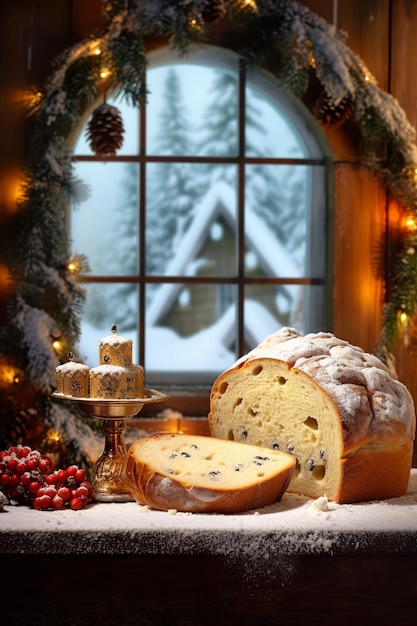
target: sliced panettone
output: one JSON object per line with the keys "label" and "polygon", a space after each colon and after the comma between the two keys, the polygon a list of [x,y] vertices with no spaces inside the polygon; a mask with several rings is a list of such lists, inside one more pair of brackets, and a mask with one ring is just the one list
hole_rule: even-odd
{"label": "sliced panettone", "polygon": [[295,460],[291,455],[255,446],[203,436],[174,433],[162,433],[139,439],[130,446],[126,467],[126,480],[132,494],[138,503],[157,509],[196,512],[236,513],[266,506],[280,500],[288,485],[295,466]]}

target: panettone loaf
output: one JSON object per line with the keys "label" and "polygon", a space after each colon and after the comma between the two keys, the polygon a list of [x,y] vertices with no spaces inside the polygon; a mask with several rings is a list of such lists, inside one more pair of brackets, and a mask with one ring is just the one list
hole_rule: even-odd
{"label": "panettone loaf", "polygon": [[209,425],[212,436],[291,452],[296,460],[296,468],[287,491],[314,497],[325,495],[331,500],[343,503],[383,499],[403,495],[408,487],[415,431],[415,410],[411,395],[404,385],[392,377],[382,361],[330,333],[300,335],[294,328],[284,328],[270,336],[219,376],[213,385],[210,400]]}
{"label": "panettone loaf", "polygon": [[130,446],[126,465],[126,480],[132,494],[138,503],[160,510],[174,509],[178,511],[195,512],[236,513],[262,507],[280,500],[287,487],[296,462],[290,454],[240,443],[221,440],[205,436],[170,433],[162,433],[139,439]]}

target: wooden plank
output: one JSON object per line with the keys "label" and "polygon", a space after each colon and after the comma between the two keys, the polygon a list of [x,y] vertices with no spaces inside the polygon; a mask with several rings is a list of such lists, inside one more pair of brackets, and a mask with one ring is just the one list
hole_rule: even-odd
{"label": "wooden plank", "polygon": [[384,237],[385,220],[384,201],[384,189],[367,170],[356,164],[336,165],[335,184],[335,203],[337,208],[335,213],[334,252],[334,286],[333,293],[334,325],[333,330],[336,335],[360,346],[370,352],[374,351],[378,339],[381,320],[383,289],[383,282],[381,272],[377,270],[380,251],[379,246]]}

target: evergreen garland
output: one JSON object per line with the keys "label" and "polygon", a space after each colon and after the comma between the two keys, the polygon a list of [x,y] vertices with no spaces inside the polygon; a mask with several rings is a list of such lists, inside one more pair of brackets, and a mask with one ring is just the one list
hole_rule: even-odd
{"label": "evergreen garland", "polygon": [[[55,385],[55,368],[78,341],[80,330],[79,318],[85,295],[76,280],[77,275],[68,271],[69,253],[65,213],[69,201],[81,202],[88,189],[73,176],[71,134],[79,126],[86,112],[106,90],[137,106],[147,97],[143,79],[146,62],[146,38],[163,38],[182,55],[186,55],[192,45],[208,40],[211,28],[204,18],[209,8],[210,0],[104,0],[103,27],[91,37],[63,52],[56,61],[55,70],[47,82],[41,97],[29,103],[36,116],[30,161],[27,168],[25,189],[16,224],[16,243],[7,261],[15,282],[14,296],[10,305],[9,326],[2,333],[2,354],[14,355],[18,344],[22,350],[19,366],[26,372],[28,382],[48,397]],[[395,98],[381,90],[361,59],[346,46],[343,34],[295,0],[224,0],[225,14],[221,19],[234,20],[245,34],[245,43],[239,53],[247,64],[264,67],[275,74],[283,89],[304,100],[313,82],[317,85],[316,101],[321,97],[332,111],[346,103],[359,130],[362,141],[362,161],[385,185],[394,198],[413,216],[417,216],[416,166],[417,162],[416,134]],[[385,308],[378,355],[387,362],[396,342],[404,333],[415,315],[417,304],[417,233],[413,232],[402,239],[392,275],[390,299]],[[53,338],[59,338],[61,348],[57,354],[52,346]],[[100,75],[103,66],[110,71],[104,83]]]}

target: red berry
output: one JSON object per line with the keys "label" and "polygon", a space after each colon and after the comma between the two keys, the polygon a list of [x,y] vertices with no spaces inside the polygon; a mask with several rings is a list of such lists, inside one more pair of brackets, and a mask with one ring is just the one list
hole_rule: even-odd
{"label": "red berry", "polygon": [[57,478],[57,480],[62,483],[64,483],[66,479],[67,475],[65,470],[61,469],[60,469],[56,472]]}
{"label": "red berry", "polygon": [[53,473],[47,474],[46,474],[44,478],[46,483],[49,485],[56,485],[58,478],[57,480],[57,475],[54,471]]}
{"label": "red berry", "polygon": [[20,448],[19,448],[17,452],[18,459],[19,458],[23,458],[28,456],[31,451],[31,448],[28,446],[24,446]]}
{"label": "red berry", "polygon": [[41,495],[43,496],[37,497],[34,499],[33,504],[34,508],[38,509],[39,510],[45,510],[49,508],[51,502],[51,498],[50,497],[46,495]]}
{"label": "red berry", "polygon": [[28,471],[27,471],[23,473],[20,478],[20,481],[22,485],[27,486],[32,482],[32,477],[30,472]]}
{"label": "red berry", "polygon": [[71,465],[73,466],[69,466],[65,471],[66,471],[66,477],[73,476],[75,477],[75,475],[79,468],[75,465]]}
{"label": "red berry", "polygon": [[25,460],[22,460],[17,463],[15,470],[17,474],[22,475],[26,470],[27,472],[27,465]]}
{"label": "red berry", "polygon": [[73,492],[74,497],[80,497],[87,498],[89,494],[89,491],[87,487],[85,486],[80,486]]}
{"label": "red berry", "polygon": [[51,502],[52,506],[55,510],[59,510],[63,508],[65,504],[63,498],[58,495],[56,495],[52,498]]}
{"label": "red berry", "polygon": [[26,466],[28,471],[31,471],[37,469],[38,465],[38,460],[34,458],[28,458],[26,461]]}
{"label": "red berry", "polygon": [[74,476],[75,478],[80,484],[86,480],[86,473],[84,469],[80,468],[81,469],[78,469]]}
{"label": "red berry", "polygon": [[41,487],[41,484],[37,481],[33,481],[28,485],[28,489],[29,491],[32,495],[36,495],[38,491]]}
{"label": "red berry", "polygon": [[14,457],[13,457],[9,459],[6,464],[6,467],[8,471],[13,472],[15,469],[17,465],[17,459]]}
{"label": "red berry", "polygon": [[80,510],[82,507],[83,509],[84,504],[81,498],[76,497],[71,499],[69,504],[71,509],[74,510]]}
{"label": "red berry", "polygon": [[20,481],[20,477],[19,476],[16,472],[15,474],[12,474],[10,478],[10,484],[14,486],[16,486],[18,485]]}
{"label": "red berry", "polygon": [[37,495],[38,496],[46,495],[50,497],[51,499],[57,495],[57,490],[52,486],[44,486],[46,487],[41,487],[38,492]]}
{"label": "red berry", "polygon": [[72,496],[72,489],[71,491],[68,487],[64,487],[64,486],[58,489],[57,493],[65,502],[70,500]]}
{"label": "red berry", "polygon": [[11,478],[10,474],[7,474],[5,473],[0,475],[0,486],[4,486],[3,487],[7,486],[10,482],[10,478]]}
{"label": "red berry", "polygon": [[39,460],[39,470],[43,473],[48,473],[52,470],[53,464],[51,460],[49,457],[44,457]]}

